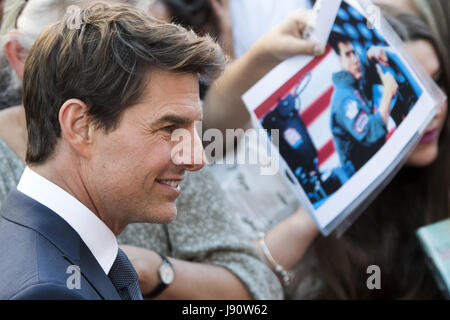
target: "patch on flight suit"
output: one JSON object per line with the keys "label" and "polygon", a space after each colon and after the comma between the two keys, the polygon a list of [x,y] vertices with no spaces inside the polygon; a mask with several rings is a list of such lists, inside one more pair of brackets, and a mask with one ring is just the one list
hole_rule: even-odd
{"label": "patch on flight suit", "polygon": [[297,148],[301,145],[303,141],[302,137],[298,131],[294,128],[290,128],[292,127],[288,128],[283,132],[283,136],[284,138],[292,148]]}
{"label": "patch on flight suit", "polygon": [[358,113],[358,109],[357,102],[354,100],[350,100],[346,103],[345,108],[345,113],[346,117],[352,120],[355,118]]}
{"label": "patch on flight suit", "polygon": [[369,116],[366,112],[362,111],[355,121],[354,124],[353,128],[358,134],[362,134],[364,131],[369,121]]}

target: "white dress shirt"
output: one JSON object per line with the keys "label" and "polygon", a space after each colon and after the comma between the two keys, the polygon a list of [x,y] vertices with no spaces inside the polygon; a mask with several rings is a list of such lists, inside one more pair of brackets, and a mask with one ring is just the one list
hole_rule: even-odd
{"label": "white dress shirt", "polygon": [[78,200],[61,188],[33,171],[28,167],[26,167],[17,187],[18,190],[33,199],[45,206],[57,214],[63,219],[78,233],[82,240],[87,246],[106,274],[108,274],[116,258],[118,251],[118,244],[115,236],[111,230],[97,216]]}

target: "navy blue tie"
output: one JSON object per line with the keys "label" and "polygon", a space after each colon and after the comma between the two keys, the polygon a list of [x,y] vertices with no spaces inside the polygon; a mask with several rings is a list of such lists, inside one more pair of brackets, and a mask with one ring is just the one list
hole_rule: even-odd
{"label": "navy blue tie", "polygon": [[124,252],[119,248],[117,257],[112,266],[108,276],[113,284],[122,300],[143,300],[140,288],[138,282],[138,276],[136,272],[131,263]]}

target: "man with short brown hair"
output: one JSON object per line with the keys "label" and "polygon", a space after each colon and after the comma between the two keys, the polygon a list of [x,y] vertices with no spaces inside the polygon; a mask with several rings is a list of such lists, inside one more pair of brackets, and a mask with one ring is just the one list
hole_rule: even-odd
{"label": "man with short brown hair", "polygon": [[364,75],[365,71],[360,59],[355,50],[352,39],[346,35],[333,31],[330,36],[329,41],[338,57],[342,70],[334,73],[332,79],[335,89],[331,103],[331,114],[330,125],[336,147],[341,162],[349,178],[358,171],[386,142],[388,121],[391,111],[391,103],[395,96],[398,88],[397,82],[389,72],[383,72],[379,64],[387,65],[387,56],[383,49],[378,48],[379,55],[372,54],[378,47],[372,47],[367,50],[367,59],[375,64],[383,87],[383,92],[379,107],[375,108],[373,98],[368,98],[366,91],[368,77]]}
{"label": "man with short brown hair", "polygon": [[222,71],[224,60],[220,47],[209,38],[201,38],[178,26],[157,21],[129,6],[100,3],[83,10],[75,10],[62,21],[46,30],[36,42],[26,61],[23,88],[28,134],[27,167],[16,190],[5,201],[0,220],[0,242],[14,241],[15,247],[0,251],[0,299],[141,299],[136,273],[124,253],[119,249],[115,238],[128,224],[137,222],[170,223],[176,215],[175,200],[181,191],[179,184],[185,172],[199,170],[204,164],[192,158],[173,163],[172,152],[177,143],[171,137],[176,129],[188,130],[191,141],[185,145],[201,151],[201,142],[193,125],[203,117],[198,93],[198,76],[214,78]]}

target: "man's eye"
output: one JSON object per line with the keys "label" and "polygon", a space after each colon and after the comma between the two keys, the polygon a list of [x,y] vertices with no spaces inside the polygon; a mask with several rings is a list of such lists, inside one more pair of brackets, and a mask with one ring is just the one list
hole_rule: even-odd
{"label": "man's eye", "polygon": [[173,125],[169,125],[171,126],[162,127],[164,128],[160,129],[166,132],[172,133],[175,129],[176,131],[177,126]]}

